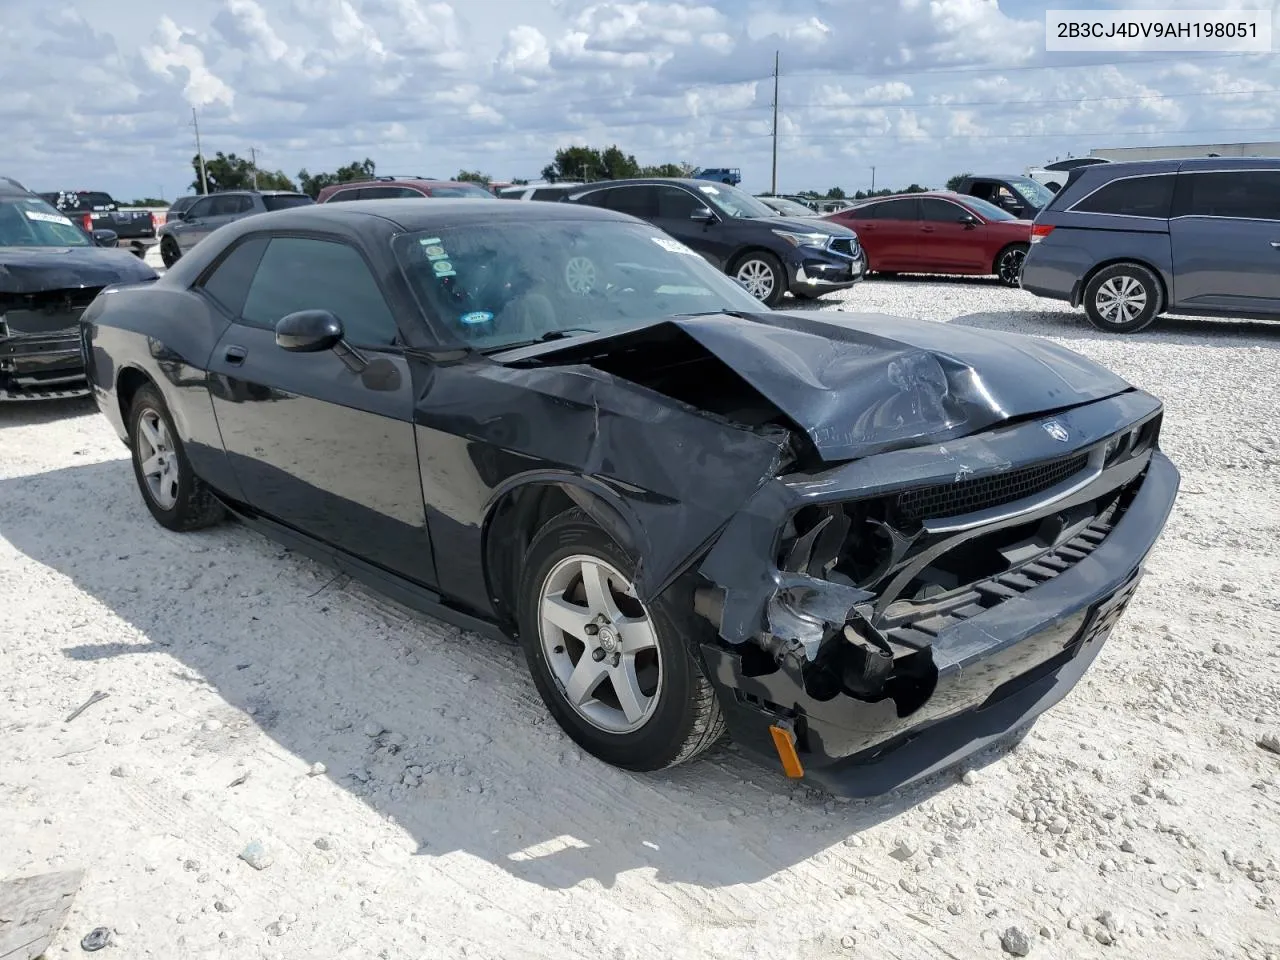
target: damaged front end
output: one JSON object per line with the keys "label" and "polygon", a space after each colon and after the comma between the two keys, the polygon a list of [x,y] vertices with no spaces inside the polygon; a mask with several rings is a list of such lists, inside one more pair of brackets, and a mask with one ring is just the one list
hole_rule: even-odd
{"label": "damaged front end", "polygon": [[80,342],[79,316],[98,293],[101,287],[77,287],[33,292],[0,292],[0,401],[65,399],[89,394]]}
{"label": "damaged front end", "polygon": [[781,477],[766,485],[729,524],[700,567],[707,583],[696,593],[696,610],[716,625],[721,642],[701,647],[708,674],[717,686],[734,740],[764,752],[777,749],[785,767],[845,794],[876,795],[943,768],[1031,720],[1062,697],[1083,673],[1130,596],[1146,555],[1159,536],[1176,495],[1178,472],[1157,448],[1162,406],[1142,391],[1130,391],[1045,418],[1030,419],[954,441],[873,455],[830,469]]}

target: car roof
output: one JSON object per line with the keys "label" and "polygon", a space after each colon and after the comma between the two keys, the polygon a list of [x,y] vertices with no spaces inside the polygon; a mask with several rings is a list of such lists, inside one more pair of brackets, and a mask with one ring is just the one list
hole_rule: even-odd
{"label": "car roof", "polygon": [[582,190],[595,189],[601,189],[618,186],[641,185],[669,185],[673,184],[682,185],[695,190],[705,190],[709,188],[725,187],[730,185],[694,178],[642,177],[626,179],[596,181],[578,185]]}
{"label": "car roof", "polygon": [[5,177],[0,177],[0,196],[11,197],[32,196],[33,194],[15,181]]}
{"label": "car roof", "polygon": [[448,226],[555,220],[589,220],[633,222],[633,217],[596,207],[535,202],[495,205],[489,199],[477,198],[443,198],[427,203],[412,199],[355,200],[339,204],[316,204],[289,208],[240,221],[258,230],[269,229],[267,222],[279,224],[283,228],[316,228],[371,217],[386,221],[401,229],[414,232]]}
{"label": "car roof", "polygon": [[383,178],[349,181],[328,185],[321,192],[328,191],[335,192],[340,189],[369,187],[374,186],[463,186],[469,183],[481,189],[485,189],[483,184],[452,180],[438,180],[414,177]]}

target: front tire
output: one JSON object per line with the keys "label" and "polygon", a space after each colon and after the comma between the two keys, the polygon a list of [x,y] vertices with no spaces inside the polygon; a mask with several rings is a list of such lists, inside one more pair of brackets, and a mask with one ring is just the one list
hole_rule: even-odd
{"label": "front tire", "polygon": [[520,638],[536,686],[546,706],[561,727],[581,748],[607,763],[633,771],[656,771],[691,759],[709,748],[724,731],[723,717],[714,691],[692,655],[690,640],[711,629],[693,613],[692,587],[683,580],[646,605],[634,597],[635,560],[579,510],[570,510],[551,520],[536,536],[526,554],[518,608]]}
{"label": "front tire", "polygon": [[735,262],[730,272],[755,297],[770,308],[776,307],[786,290],[787,278],[781,263],[776,257],[766,251],[753,251],[744,255]]}
{"label": "front tire", "polygon": [[160,246],[160,252],[162,260],[166,268],[171,268],[182,256],[181,251],[176,241],[171,236],[167,236],[162,239]]}
{"label": "front tire", "polygon": [[1089,321],[1098,330],[1115,333],[1133,333],[1141,331],[1151,324],[1163,308],[1163,292],[1158,280],[1151,270],[1137,263],[1122,263],[1109,266],[1097,272],[1089,281],[1084,291],[1084,304]]}
{"label": "front tire", "polygon": [[150,385],[140,388],[132,400],[129,417],[129,442],[136,479],[144,501],[156,521],[168,529],[181,532],[214,525],[224,517],[224,510],[211,491],[194,473],[171,416],[157,389]]}

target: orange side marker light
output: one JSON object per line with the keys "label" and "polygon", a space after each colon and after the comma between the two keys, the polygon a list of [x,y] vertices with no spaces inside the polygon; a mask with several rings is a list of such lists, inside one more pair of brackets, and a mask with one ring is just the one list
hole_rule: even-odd
{"label": "orange side marker light", "polygon": [[796,738],[792,724],[787,721],[782,723],[771,725],[769,729],[782,765],[785,775],[790,778],[802,778],[804,771],[796,749]]}

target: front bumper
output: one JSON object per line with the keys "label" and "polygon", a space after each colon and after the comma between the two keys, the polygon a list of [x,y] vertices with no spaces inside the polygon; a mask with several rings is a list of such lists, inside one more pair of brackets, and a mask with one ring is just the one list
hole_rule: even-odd
{"label": "front bumper", "polygon": [[[902,716],[893,698],[869,702],[838,693],[820,700],[810,695],[798,671],[788,664],[773,670],[750,644],[702,644],[700,651],[708,676],[716,687],[732,738],[744,748],[778,762],[771,727],[781,724],[794,730],[795,746],[806,778],[840,795],[877,796],[944,770],[1028,724],[1066,695],[1088,668],[1134,592],[1145,559],[1162,531],[1180,484],[1177,468],[1155,449],[1128,506],[1108,534],[1082,558],[1052,578],[1016,592],[982,612],[949,621],[932,638],[929,648],[936,671],[936,685],[922,706]],[[754,608],[735,610],[731,601],[723,613],[730,632],[754,620]]]}
{"label": "front bumper", "polygon": [[861,252],[856,256],[848,256],[839,252],[816,248],[800,247],[793,252],[787,262],[789,293],[812,297],[835,290],[846,289],[863,279],[866,262]]}
{"label": "front bumper", "polygon": [[0,401],[56,400],[86,396],[90,392],[86,379],[78,332],[73,330],[49,334],[9,336],[0,333]]}

